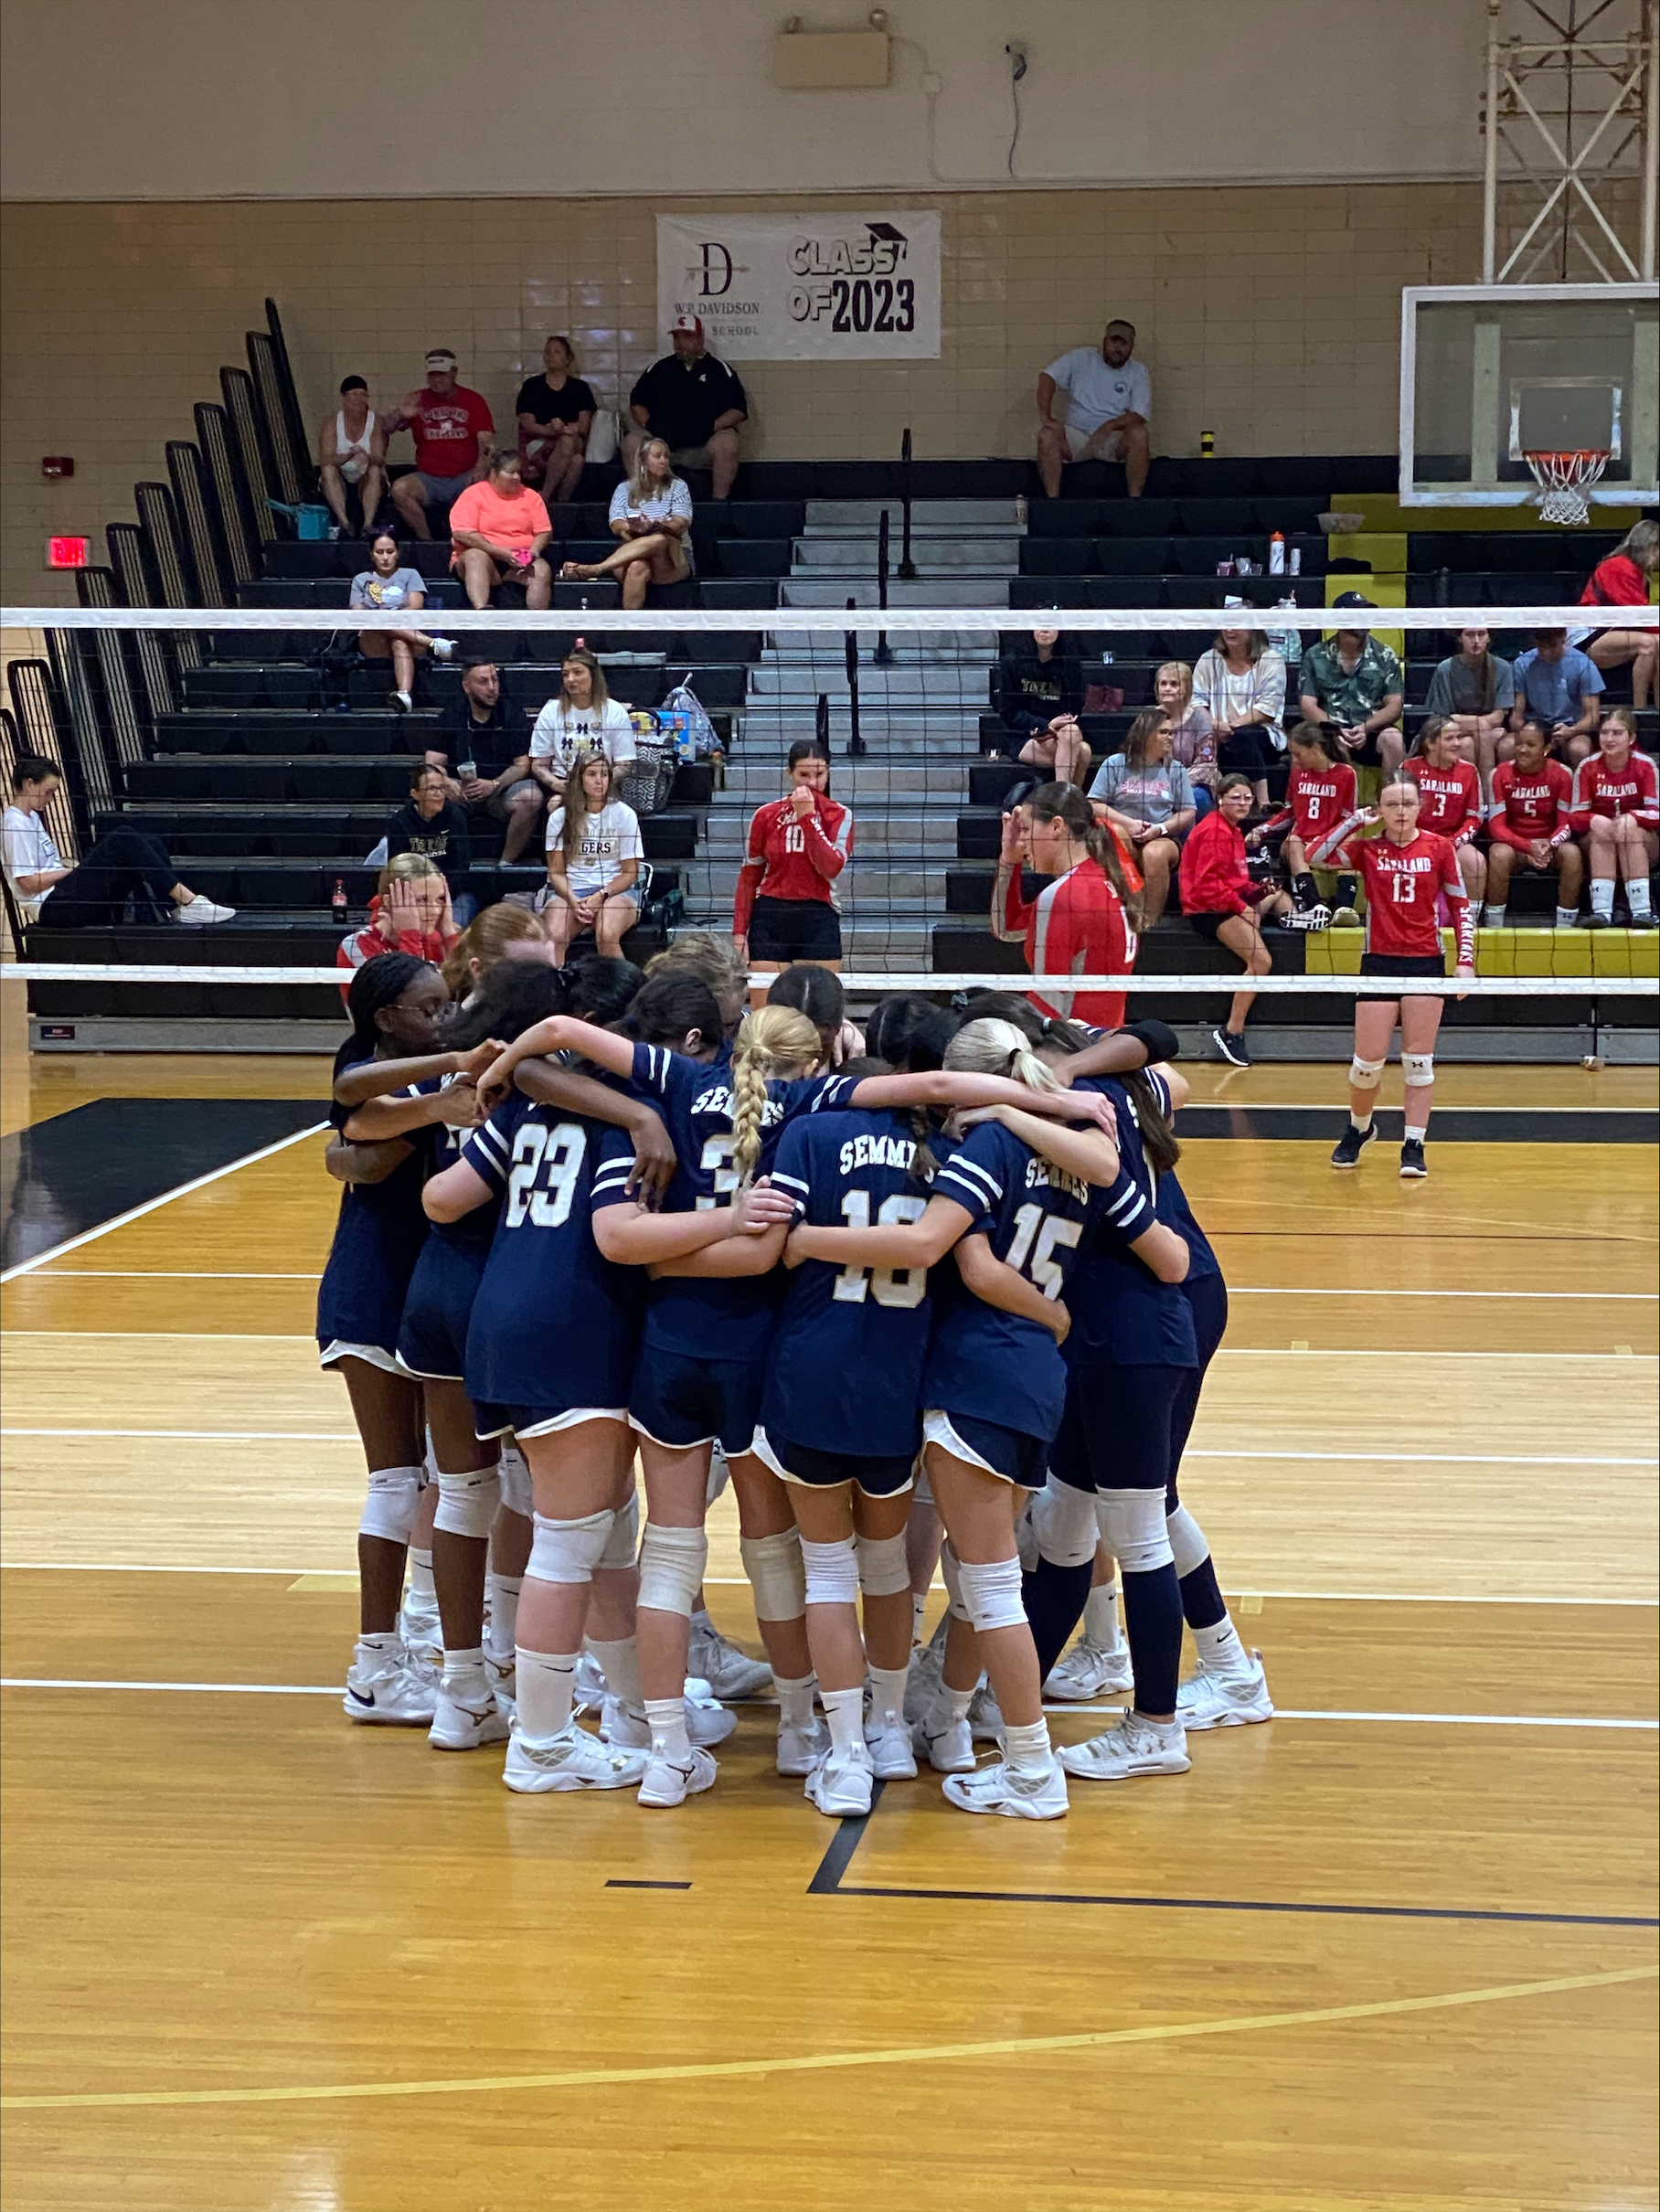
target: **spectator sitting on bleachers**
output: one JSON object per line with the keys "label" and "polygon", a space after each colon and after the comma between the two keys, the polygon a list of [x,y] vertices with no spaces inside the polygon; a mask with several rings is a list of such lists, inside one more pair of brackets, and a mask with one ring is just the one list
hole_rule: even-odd
{"label": "spectator sitting on bleachers", "polygon": [[1267,785],[1263,771],[1276,760],[1282,739],[1281,728],[1285,702],[1286,671],[1282,655],[1270,645],[1261,629],[1220,629],[1211,648],[1202,654],[1193,671],[1192,699],[1208,716],[1216,740],[1218,763],[1224,771],[1246,774],[1251,781],[1257,804],[1267,804]]}
{"label": "spectator sitting on bleachers", "polygon": [[1490,633],[1484,627],[1459,631],[1457,653],[1439,663],[1431,676],[1426,698],[1426,712],[1442,718],[1448,730],[1460,741],[1459,757],[1474,763],[1485,783],[1496,761],[1496,747],[1506,728],[1516,695],[1511,664],[1490,651]]}
{"label": "spectator sitting on bleachers", "polygon": [[1179,867],[1181,846],[1197,818],[1197,803],[1186,768],[1172,758],[1170,728],[1163,709],[1153,708],[1137,715],[1130,728],[1123,752],[1104,761],[1088,792],[1101,814],[1128,837],[1144,875],[1143,929],[1150,931],[1165,909],[1173,872]]}
{"label": "spectator sitting on bleachers", "polygon": [[[1581,604],[1639,606],[1654,603],[1656,572],[1660,570],[1660,525],[1644,518],[1634,525],[1618,548],[1595,567],[1581,596]],[[1612,628],[1600,633],[1576,631],[1570,643],[1584,645],[1591,661],[1605,671],[1631,663],[1633,707],[1641,712],[1656,688],[1656,633]]]}
{"label": "spectator sitting on bleachers", "polygon": [[336,949],[335,965],[349,973],[341,986],[343,998],[349,985],[349,973],[382,952],[402,952],[441,966],[461,935],[451,909],[449,885],[435,861],[421,853],[405,852],[381,867],[376,894],[370,899],[367,923],[344,939]]}
{"label": "spectator sitting on bleachers", "polygon": [[602,751],[619,772],[635,760],[634,730],[626,708],[610,697],[605,676],[596,658],[580,646],[566,655],[561,666],[560,691],[541,708],[531,729],[529,750],[531,771],[556,804],[562,798],[568,775],[578,750]]}
{"label": "spectator sitting on bleachers", "polygon": [[478,480],[494,449],[494,420],[484,396],[458,383],[456,356],[447,348],[435,348],[426,356],[426,383],[406,394],[386,423],[388,437],[399,429],[410,429],[414,441],[416,469],[395,481],[391,492],[398,512],[419,539],[431,540],[428,505],[448,507],[469,484]]}
{"label": "spectator sitting on bleachers", "polygon": [[672,355],[659,358],[635,383],[630,394],[630,413],[636,429],[622,440],[623,466],[634,475],[644,433],[666,441],[677,467],[710,469],[714,499],[722,500],[729,495],[739,465],[739,426],[747,419],[747,397],[737,373],[706,350],[703,322],[693,314],[676,315],[671,328]]}
{"label": "spectator sitting on bleachers", "polygon": [[531,777],[528,750],[515,748],[518,717],[510,717],[502,697],[499,669],[495,662],[476,657],[463,664],[460,697],[440,720],[437,742],[427,750],[426,760],[444,771],[447,796],[463,806],[471,817],[482,813],[505,824],[503,860],[517,861],[529,841],[543,803],[542,787]]}
{"label": "spectator sitting on bleachers", "polygon": [[651,436],[637,445],[631,474],[613,492],[610,508],[610,529],[622,541],[617,550],[598,563],[564,562],[560,574],[566,580],[588,580],[620,573],[622,606],[632,610],[644,607],[648,584],[665,585],[686,580],[691,572],[686,539],[694,516],[689,489],[677,473],[666,440]]}
{"label": "spectator sitting on bleachers", "polygon": [[996,705],[1006,736],[1001,750],[1008,757],[1041,771],[1045,779],[1083,785],[1089,775],[1092,752],[1078,723],[1083,699],[1081,667],[1076,646],[1057,629],[1041,627],[1031,632],[1031,638],[1002,653],[996,669]]}
{"label": "spectator sitting on bleachers", "polygon": [[424,856],[438,866],[450,888],[452,911],[457,928],[465,929],[477,911],[477,901],[467,887],[471,865],[471,838],[466,816],[462,807],[450,798],[442,771],[423,760],[410,766],[409,802],[393,814],[388,827],[388,859],[409,852]]}
{"label": "spectator sitting on bleachers", "polygon": [[[369,569],[353,579],[349,604],[354,611],[420,612],[425,607],[425,580],[416,569],[403,565],[399,542],[390,529],[376,533],[368,546]],[[358,648],[367,660],[391,658],[396,683],[388,701],[398,712],[411,711],[416,655],[431,651],[436,659],[448,660],[454,651],[451,640],[431,637],[418,628],[399,631],[367,630],[358,633]]]}
{"label": "spectator sitting on bleachers", "polygon": [[576,374],[575,352],[568,336],[550,335],[543,347],[543,373],[527,379],[520,388],[515,402],[522,476],[527,485],[538,490],[550,505],[571,499],[580,483],[597,401],[590,385]]}
{"label": "spectator sitting on bleachers", "polygon": [[25,921],[45,920],[51,928],[111,930],[124,924],[130,901],[134,924],[160,923],[170,917],[191,927],[231,920],[236,909],[212,902],[180,881],[166,849],[158,839],[135,828],[122,827],[105,834],[73,867],[60,855],[42,816],[62,786],[61,770],[48,757],[25,753],[15,760],[12,798],[2,817],[5,875]]}
{"label": "spectator sitting on bleachers", "polygon": [[612,797],[612,765],[602,753],[583,752],[575,759],[562,803],[550,812],[547,833],[548,872],[551,893],[544,916],[556,965],[563,965],[568,946],[587,929],[593,929],[600,956],[619,958],[622,941],[638,915],[638,902],[633,889],[644,851],[637,815],[621,799]]}
{"label": "spectator sitting on bleachers", "polygon": [[1209,714],[1194,700],[1194,669],[1183,660],[1162,664],[1155,674],[1155,701],[1165,718],[1170,735],[1173,759],[1186,769],[1194,790],[1197,811],[1201,815],[1211,809],[1211,791],[1218,777],[1217,739]]}
{"label": "spectator sitting on bleachers", "polygon": [[492,456],[487,477],[464,488],[451,505],[452,569],[460,575],[471,606],[480,611],[490,607],[492,590],[499,581],[523,587],[527,609],[546,610],[551,600],[551,571],[543,553],[552,537],[552,525],[542,495],[524,485],[517,452],[508,450]]}
{"label": "spectator sitting on bleachers", "polygon": [[[1304,652],[1300,667],[1300,706],[1304,720],[1334,723],[1344,756],[1351,766],[1378,766],[1386,779],[1399,769],[1406,746],[1399,726],[1405,681],[1398,655],[1363,627],[1346,627],[1314,643]],[[1332,602],[1336,611],[1372,608],[1374,603],[1357,591],[1347,591]]]}
{"label": "spectator sitting on bleachers", "polygon": [[[1123,459],[1131,498],[1142,496],[1150,465],[1151,380],[1144,365],[1131,359],[1135,341],[1134,325],[1118,319],[1108,324],[1100,347],[1076,346],[1052,362],[1038,379],[1037,402],[1039,420],[1038,455],[1040,474],[1048,497],[1059,497],[1065,461]],[[1056,395],[1064,390],[1069,404],[1064,423],[1054,416]]]}
{"label": "spectator sitting on bleachers", "polygon": [[[1222,944],[1241,960],[1248,978],[1260,978],[1272,972],[1272,957],[1262,933],[1261,920],[1288,912],[1293,903],[1289,892],[1255,884],[1247,867],[1243,824],[1251,809],[1251,782],[1242,774],[1224,774],[1216,789],[1216,808],[1189,834],[1182,851],[1179,877],[1183,912],[1196,935]],[[1234,993],[1226,1024],[1211,1032],[1220,1056],[1236,1068],[1250,1066],[1244,1038],[1245,1024],[1256,993],[1248,986]]]}
{"label": "spectator sitting on bleachers", "polygon": [[361,376],[352,375],[341,381],[339,409],[323,421],[319,431],[318,456],[321,488],[343,534],[351,530],[347,489],[357,490],[361,516],[357,526],[366,533],[373,528],[386,488],[387,425],[370,409],[367,382]]}
{"label": "spectator sitting on bleachers", "polygon": [[[1527,720],[1538,721],[1549,736],[1552,752],[1574,767],[1593,750],[1601,715],[1601,695],[1605,687],[1601,671],[1583,651],[1570,644],[1563,628],[1535,631],[1535,645],[1519,655],[1514,665],[1515,699],[1510,721],[1513,732]],[[1500,757],[1507,757],[1513,749],[1507,739],[1498,748]]]}

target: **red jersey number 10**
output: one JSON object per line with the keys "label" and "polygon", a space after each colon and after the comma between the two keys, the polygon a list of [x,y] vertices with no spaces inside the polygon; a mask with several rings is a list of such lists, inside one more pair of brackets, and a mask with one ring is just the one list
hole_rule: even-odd
{"label": "red jersey number 10", "polygon": [[785,852],[798,853],[804,850],[804,834],[800,823],[793,822],[786,826],[783,840]]}

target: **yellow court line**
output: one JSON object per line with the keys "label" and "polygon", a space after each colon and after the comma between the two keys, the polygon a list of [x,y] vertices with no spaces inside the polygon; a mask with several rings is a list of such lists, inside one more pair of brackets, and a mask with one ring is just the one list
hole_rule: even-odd
{"label": "yellow court line", "polygon": [[1030,2055],[1391,2016],[1613,1985],[1656,1977],[1660,1967],[1644,1967],[1350,2005],[1063,2036],[700,2063],[449,2079],[300,2087],[0,2096],[0,2111],[247,2104],[600,2087],[648,2081],[697,2080]]}

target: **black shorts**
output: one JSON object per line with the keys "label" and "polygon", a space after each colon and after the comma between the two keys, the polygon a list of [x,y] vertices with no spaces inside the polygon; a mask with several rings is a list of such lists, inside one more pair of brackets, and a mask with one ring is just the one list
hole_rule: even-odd
{"label": "black shorts", "polygon": [[833,1487],[852,1482],[869,1498],[884,1498],[901,1494],[912,1486],[916,1452],[902,1455],[873,1456],[819,1451],[758,1427],[755,1432],[755,1454],[782,1480],[807,1487]]}
{"label": "black shorts", "polygon": [[828,902],[817,899],[785,899],[760,895],[755,900],[749,932],[750,958],[756,962],[831,961],[842,958],[840,917]]}
{"label": "black shorts", "polygon": [[1217,941],[1220,926],[1225,921],[1235,917],[1224,913],[1201,912],[1186,914],[1185,918],[1195,933],[1208,941]]}

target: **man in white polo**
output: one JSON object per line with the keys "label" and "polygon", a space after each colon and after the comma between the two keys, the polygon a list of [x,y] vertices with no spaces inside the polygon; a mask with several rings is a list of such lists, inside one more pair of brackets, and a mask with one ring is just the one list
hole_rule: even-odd
{"label": "man in white polo", "polygon": [[[1045,490],[1051,498],[1059,495],[1063,465],[1069,460],[1123,459],[1130,497],[1142,496],[1150,465],[1151,382],[1145,367],[1132,358],[1135,338],[1134,325],[1116,319],[1108,324],[1100,347],[1080,346],[1064,353],[1039,376],[1036,393],[1039,420],[1038,459]],[[1059,420],[1053,409],[1059,393],[1066,394],[1066,418]]]}

